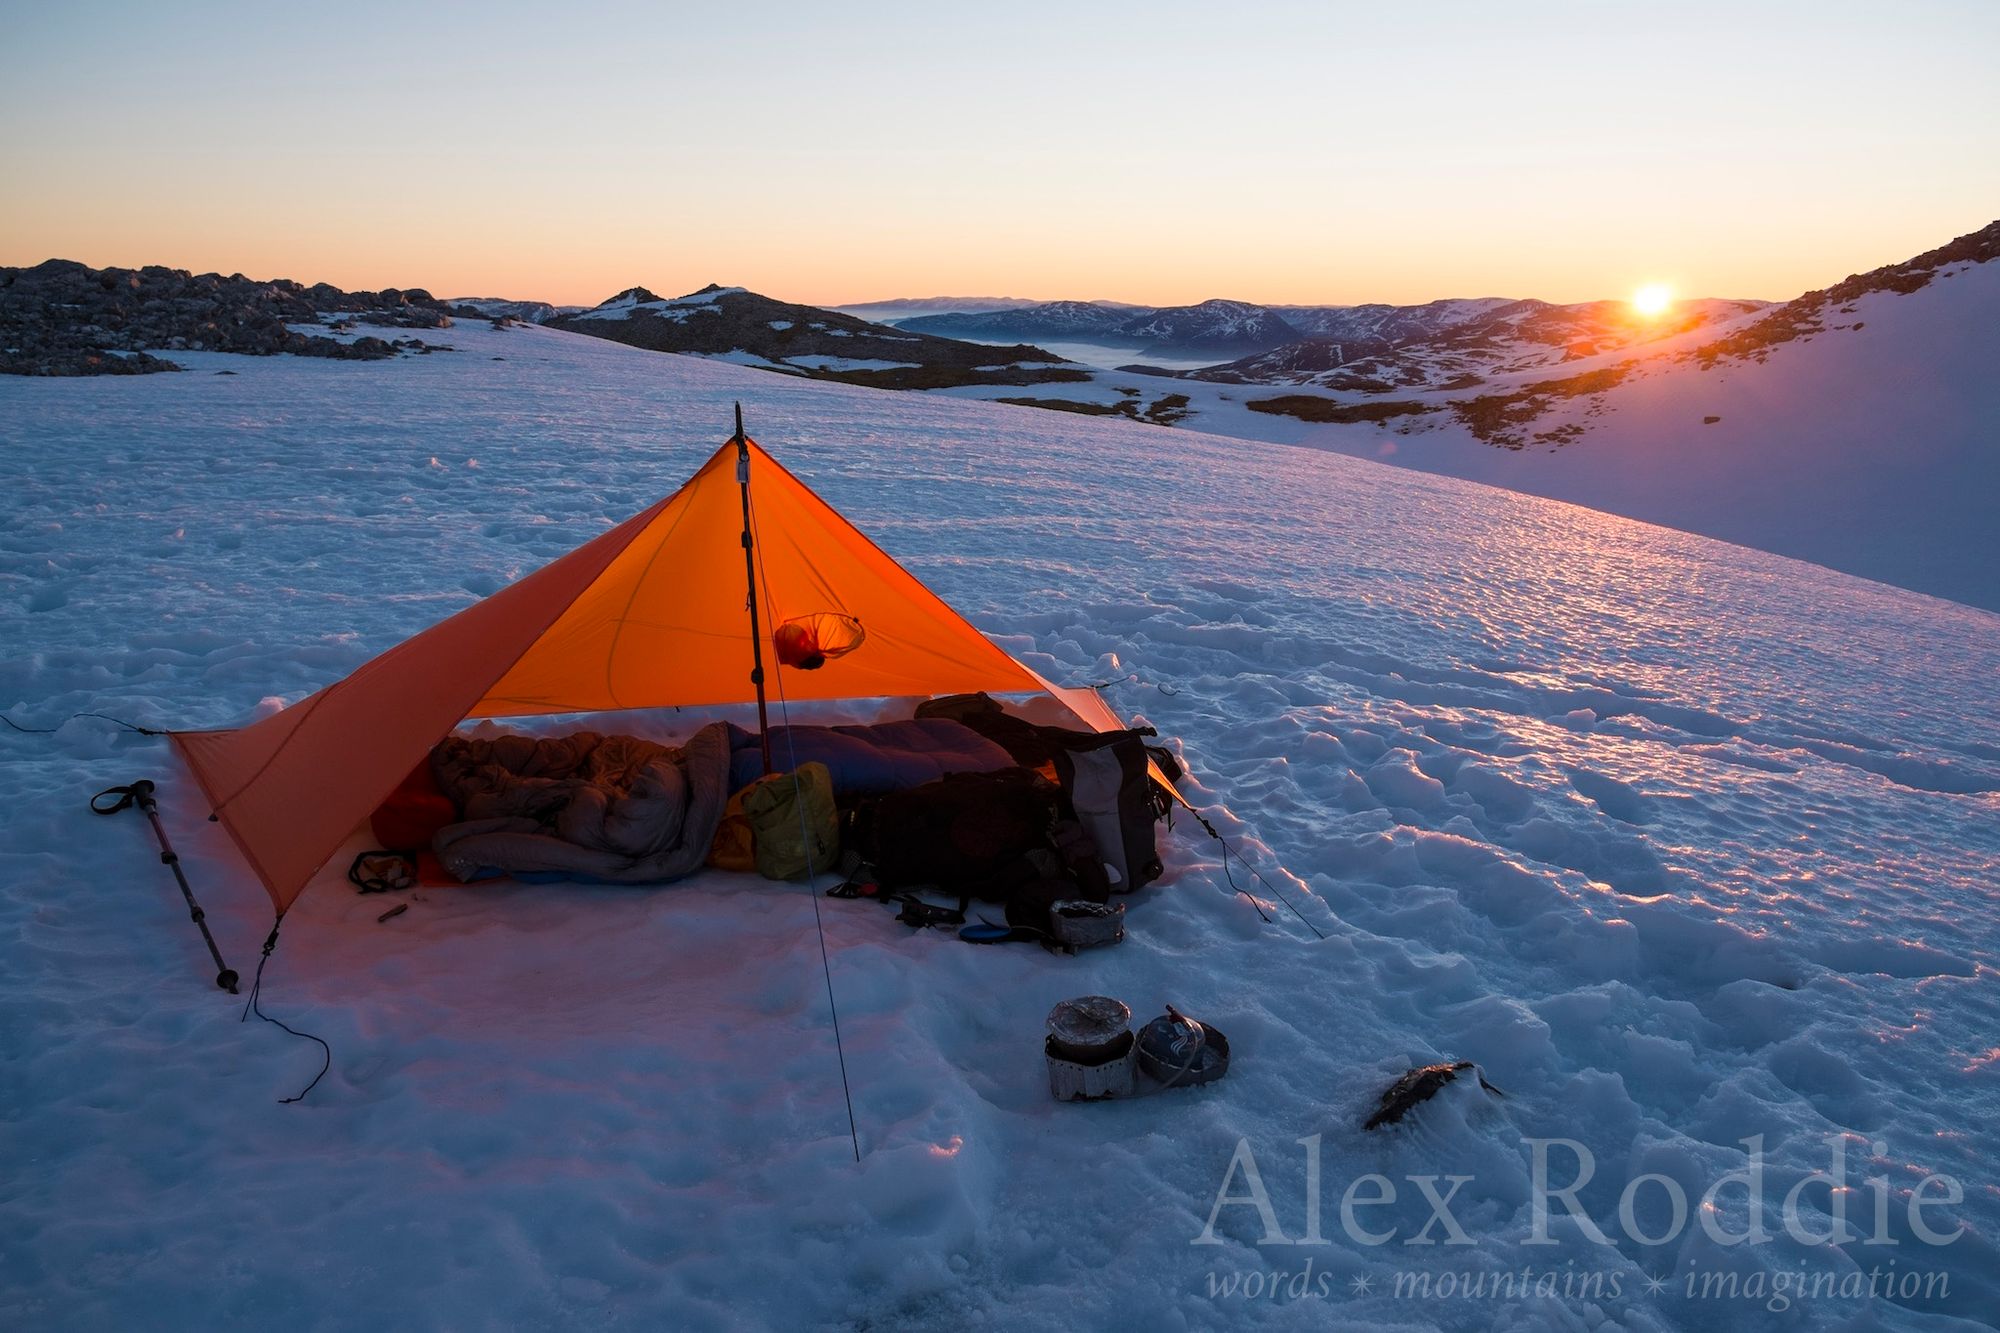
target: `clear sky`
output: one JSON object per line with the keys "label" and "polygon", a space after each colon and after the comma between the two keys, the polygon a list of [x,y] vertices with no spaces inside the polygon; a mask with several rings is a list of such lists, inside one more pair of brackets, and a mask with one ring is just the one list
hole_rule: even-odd
{"label": "clear sky", "polygon": [[1413,302],[1448,296],[1606,297],[1660,280],[1689,295],[1784,297],[1938,245],[2000,216],[2000,3],[1528,3],[952,3],[134,4],[0,0],[0,263],[144,264],[586,304],[637,282],[671,295],[717,280],[817,304],[936,294],[1101,298],[1168,304],[1221,296],[1276,303]]}

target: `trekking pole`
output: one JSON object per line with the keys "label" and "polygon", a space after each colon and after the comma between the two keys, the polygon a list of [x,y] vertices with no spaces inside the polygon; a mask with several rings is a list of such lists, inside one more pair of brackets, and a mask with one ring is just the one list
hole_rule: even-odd
{"label": "trekking pole", "polygon": [[747,601],[753,657],[751,680],[755,688],[758,710],[760,750],[763,775],[769,776],[773,771],[757,600],[756,555],[753,546],[750,495],[750,456],[748,450],[748,438],[743,429],[741,406],[735,405],[735,432],[730,441],[737,446],[737,478],[741,494],[743,524],[741,543],[745,556],[748,591]]}
{"label": "trekking pole", "polygon": [[[216,985],[232,994],[238,993],[239,975],[227,966],[205,921],[205,914],[196,899],[159,816],[154,798],[155,783],[143,779],[128,786],[109,788],[92,798],[90,805],[93,813],[109,815],[136,804],[149,819],[161,848],[160,861],[171,868],[197,927],[217,968]],[[107,806],[100,803],[108,796],[117,796],[119,800]]]}

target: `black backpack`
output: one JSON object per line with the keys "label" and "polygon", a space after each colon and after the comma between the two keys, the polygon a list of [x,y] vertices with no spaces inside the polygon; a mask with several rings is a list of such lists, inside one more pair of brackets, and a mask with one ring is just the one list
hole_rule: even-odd
{"label": "black backpack", "polygon": [[1063,794],[1075,819],[1093,839],[1109,872],[1111,892],[1127,894],[1157,879],[1164,872],[1156,847],[1155,824],[1166,813],[1148,769],[1149,750],[1142,737],[1155,734],[1149,728],[1096,734],[1071,741],[1054,758]]}
{"label": "black backpack", "polygon": [[909,790],[888,794],[855,808],[845,843],[874,869],[877,882],[887,889],[929,886],[964,897],[1004,902],[1018,887],[1042,873],[1029,853],[1049,851],[1060,812],[1061,792],[1032,770],[1013,768],[993,772],[953,774]]}

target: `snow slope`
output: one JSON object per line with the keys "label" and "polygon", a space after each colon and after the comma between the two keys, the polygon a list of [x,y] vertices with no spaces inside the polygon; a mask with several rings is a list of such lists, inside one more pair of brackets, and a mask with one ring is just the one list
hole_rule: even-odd
{"label": "snow slope", "polygon": [[1398,463],[1470,478],[1742,543],[2000,611],[2000,267],[1999,262],[1950,270],[1914,293],[1877,292],[1862,297],[1818,335],[1773,347],[1764,361],[1653,364],[1603,395],[1565,403],[1535,425],[1541,432],[1575,422],[1584,432],[1569,445],[1508,451],[1479,445],[1457,424],[1400,437],[1378,428],[1335,427],[1306,432],[1300,441],[1357,453],[1389,453]]}
{"label": "snow slope", "polygon": [[[1737,547],[1414,471],[1126,422],[808,382],[539,328],[428,333],[456,352],[370,364],[196,355],[189,375],[0,383],[0,435],[11,477],[0,519],[0,711],[54,736],[0,735],[0,1117],[0,1316],[8,1326],[1293,1328],[1975,1329],[2000,1309],[1995,879],[2000,853],[2000,618]],[[821,899],[864,1160],[851,1160],[812,910],[804,889],[712,874],[662,892],[517,886],[425,891],[388,924],[333,871],[294,909],[265,985],[265,1008],[333,1043],[334,1070],[304,1104],[277,1106],[318,1067],[317,1053],[222,998],[141,820],[84,813],[89,792],[148,775],[231,962],[248,970],[269,908],[161,743],[70,712],[91,708],[147,725],[224,725],[303,694],[657,499],[718,444],[738,399],[759,441],[1002,643],[1059,682],[1095,682],[1185,746],[1192,798],[1303,917],[1241,897],[1186,819],[1167,841],[1168,881],[1135,903],[1125,945],[1073,960],[910,933],[872,906]],[[1143,1017],[1171,1001],[1227,1032],[1237,1065],[1222,1084],[1123,1104],[1059,1107],[1047,1100],[1038,1033],[1053,1001],[1094,991],[1124,997]],[[1691,1220],[1666,1244],[1631,1240],[1616,1220],[1623,1183],[1656,1172],[1694,1197],[1739,1167],[1762,1134],[1769,1226],[1796,1182],[1808,1224],[1824,1229],[1829,1134],[1852,1161],[1852,1212],[1866,1230],[1887,1198],[1886,1245],[1718,1244]],[[1325,1246],[1270,1245],[1253,1206],[1223,1206],[1210,1245],[1196,1245],[1242,1142],[1257,1159],[1285,1235],[1305,1232],[1305,1136],[1320,1135]],[[1559,1214],[1548,1247],[1532,1243],[1531,1139],[1574,1139],[1598,1165],[1579,1199],[1611,1244]],[[1458,1085],[1397,1130],[1358,1130],[1379,1089],[1410,1062],[1474,1058],[1506,1098]],[[1468,1176],[1450,1206],[1471,1245],[1408,1245],[1431,1212],[1409,1177]],[[1371,1246],[1342,1226],[1338,1200],[1370,1171],[1402,1187],[1361,1223],[1398,1236]],[[1528,1272],[1529,1294],[1428,1297],[1397,1283]],[[1931,1172],[1959,1181],[1963,1200],[1920,1215],[1957,1241],[1928,1246],[1905,1219]],[[1873,1270],[1879,1294],[1764,1295],[1806,1273],[1861,1294]],[[686,735],[702,718],[672,713],[615,719],[649,735]],[[1655,1179],[1634,1214],[1648,1236],[1672,1221]],[[1929,1275],[1930,1294],[1881,1296],[1879,1272]],[[1740,1185],[1703,1217],[1743,1226]],[[1733,1278],[1737,1296],[1682,1289],[1703,1274]]]}

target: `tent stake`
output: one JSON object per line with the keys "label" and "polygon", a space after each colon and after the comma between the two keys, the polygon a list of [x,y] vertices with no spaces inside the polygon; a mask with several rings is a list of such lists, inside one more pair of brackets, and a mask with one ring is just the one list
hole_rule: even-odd
{"label": "tent stake", "polygon": [[751,678],[757,696],[762,772],[767,777],[773,771],[762,658],[749,497],[749,463],[748,441],[743,428],[741,407],[739,401],[735,406],[735,431],[732,441],[737,446],[737,474],[742,500],[743,527],[741,541],[745,557],[753,663]]}
{"label": "tent stake", "polygon": [[[173,849],[157,811],[157,805],[153,795],[155,783],[143,779],[129,786],[109,788],[91,800],[91,809],[98,814],[113,814],[135,803],[148,818],[161,848],[160,861],[171,869],[217,969],[216,985],[232,994],[238,993],[238,974],[227,966],[205,921],[205,914],[195,898],[177,853]],[[115,795],[120,799],[108,806],[98,804],[105,797]]]}

